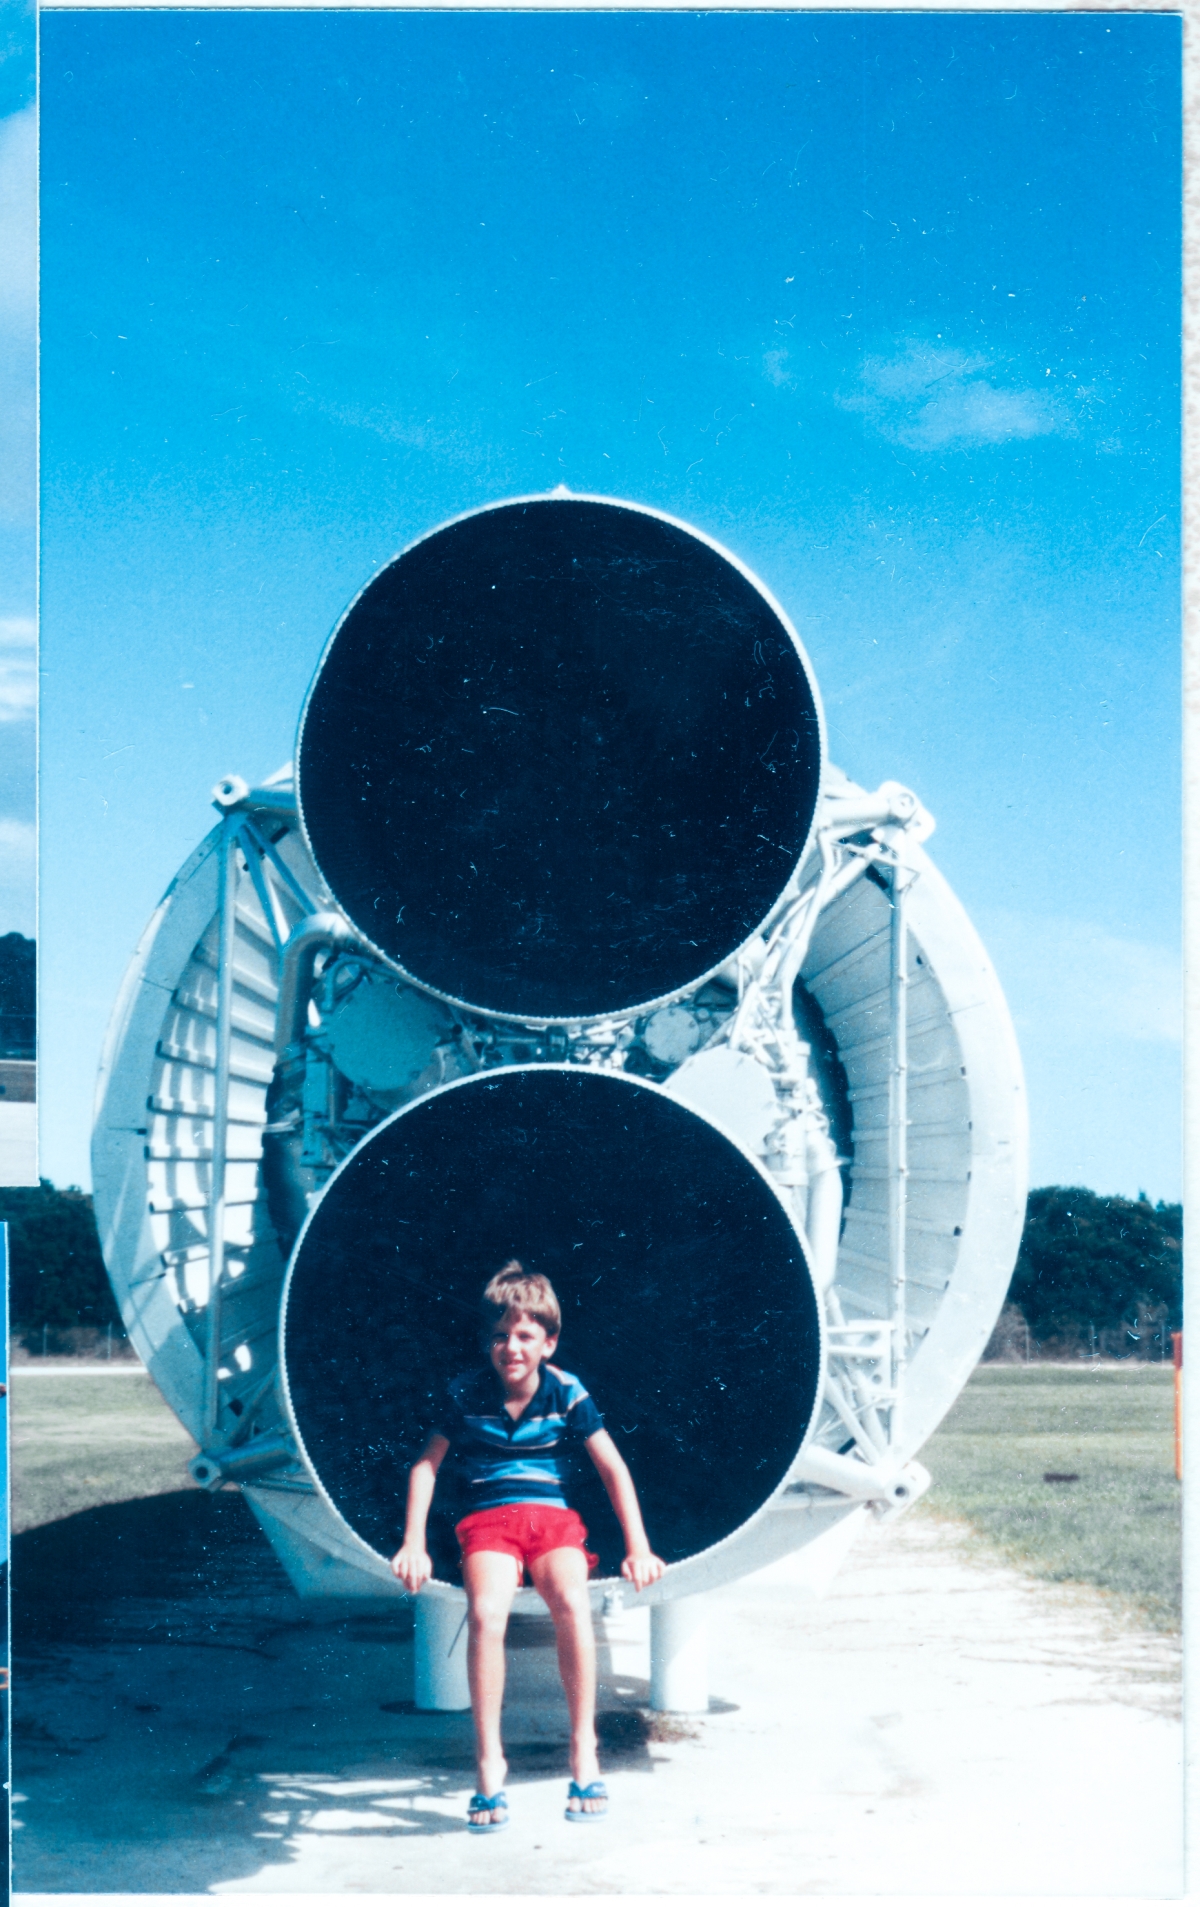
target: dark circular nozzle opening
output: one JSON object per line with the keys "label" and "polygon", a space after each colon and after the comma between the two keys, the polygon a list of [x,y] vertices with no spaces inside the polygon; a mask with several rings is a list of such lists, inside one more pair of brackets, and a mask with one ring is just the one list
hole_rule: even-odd
{"label": "dark circular nozzle opening", "polygon": [[627,505],[554,497],[492,508],[443,527],[398,558],[371,583],[345,617],[323,660],[307,701],[297,752],[297,792],[309,845],[339,906],[378,949],[424,985],[476,1009],[526,1019],[594,1018],[674,994],[724,962],[765,919],[806,847],[819,789],[821,742],[815,688],[792,634],[761,590],[728,556],[678,524]]}
{"label": "dark circular nozzle opening", "polygon": [[[315,1472],[341,1514],[378,1553],[391,1555],[401,1540],[408,1469],[437,1423],[446,1383],[482,1366],[479,1301],[486,1279],[511,1256],[551,1279],[563,1308],[563,1329],[554,1363],[582,1378],[633,1473],[653,1547],[670,1563],[704,1551],[744,1524],[777,1488],[801,1445],[816,1402],[821,1357],[817,1301],[799,1238],[776,1194],[744,1153],[710,1123],[650,1086],[604,1074],[540,1066],[477,1077],[441,1091],[393,1117],[340,1169],[313,1213],[293,1257],[286,1300],[283,1352],[294,1418]],[[605,1575],[617,1575],[624,1552],[619,1527],[585,1453],[571,1485]],[[459,1580],[453,1524],[471,1505],[449,1459],[438,1485],[429,1545],[439,1580]]]}

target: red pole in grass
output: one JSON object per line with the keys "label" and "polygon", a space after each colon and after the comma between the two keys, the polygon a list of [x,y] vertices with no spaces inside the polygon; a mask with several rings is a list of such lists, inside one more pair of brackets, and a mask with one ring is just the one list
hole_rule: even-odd
{"label": "red pole in grass", "polygon": [[1182,1380],[1183,1358],[1183,1331],[1171,1333],[1173,1345],[1174,1360],[1174,1437],[1175,1475],[1178,1480],[1182,1480]]}

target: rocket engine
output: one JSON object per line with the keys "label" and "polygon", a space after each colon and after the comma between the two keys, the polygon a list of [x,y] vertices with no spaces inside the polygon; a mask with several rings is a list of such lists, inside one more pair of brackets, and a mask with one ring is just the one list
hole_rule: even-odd
{"label": "rocket engine", "polygon": [[[139,944],[115,1010],[100,1071],[94,1135],[95,1200],[107,1265],[132,1342],[201,1450],[192,1470],[209,1487],[238,1482],[301,1594],[401,1596],[385,1562],[402,1529],[405,1477],[440,1382],[476,1357],[476,1297],[490,1271],[512,1254],[550,1275],[564,1303],[563,1359],[595,1390],[632,1465],[666,1574],[646,1600],[686,1598],[824,1537],[865,1506],[894,1515],[929,1481],[915,1457],[973,1369],[1003,1301],[1024,1218],[1026,1137],[1022,1072],[1003,996],[977,935],[923,847],[934,825],[915,794],[889,781],[868,792],[827,762],[818,686],[787,614],[735,558],[683,523],[626,503],[556,494],[485,508],[436,529],[383,569],[346,613],[321,659],[301,717],[296,763],[261,786],[221,782],[218,823],[173,881]],[[616,1527],[601,1496],[586,1511],[601,1556],[598,1607],[620,1568]],[[460,1602],[449,1527],[433,1525],[434,1601]]]}

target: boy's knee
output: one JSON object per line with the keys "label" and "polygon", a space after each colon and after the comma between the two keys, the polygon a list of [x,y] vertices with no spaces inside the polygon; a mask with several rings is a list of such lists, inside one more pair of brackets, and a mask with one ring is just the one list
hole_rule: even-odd
{"label": "boy's knee", "polygon": [[571,1622],[579,1626],[590,1626],[591,1616],[590,1601],[586,1585],[573,1585],[548,1585],[540,1591],[556,1624],[561,1620]]}
{"label": "boy's knee", "polygon": [[468,1606],[468,1627],[478,1635],[503,1636],[506,1629],[508,1614],[507,1600],[496,1599],[485,1595],[472,1599]]}

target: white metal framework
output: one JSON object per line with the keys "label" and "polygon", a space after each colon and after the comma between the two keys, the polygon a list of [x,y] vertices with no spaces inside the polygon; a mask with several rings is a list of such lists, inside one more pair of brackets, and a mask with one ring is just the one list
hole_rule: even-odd
{"label": "white metal framework", "polygon": [[[552,1062],[643,1071],[763,1159],[805,1236],[825,1310],[826,1356],[819,1420],[779,1491],[746,1526],[709,1551],[674,1566],[648,1600],[693,1595],[811,1541],[865,1502],[884,1514],[905,1507],[928,1480],[912,1459],[966,1381],[1000,1309],[1019,1238],[1025,1195],[1025,1115],[1020,1063],[999,984],[963,911],[921,847],[933,824],[913,794],[889,782],[871,795],[829,769],[809,853],[763,929],[718,975],[658,1012],[557,1028],[454,1014],[387,968],[332,905],[300,837],[287,770],[256,791],[233,779],[216,790],[222,819],[174,880],[138,947],[113,1016],[99,1078],[94,1139],[96,1206],[104,1252],[130,1336],[169,1402],[202,1447],[193,1472],[201,1483],[239,1482],[301,1594],[399,1595],[386,1567],[315,1490],[291,1433],[278,1368],[278,1311],[287,1255],[304,1211],[341,1158],[387,1114],[439,1083],[497,1064]],[[797,1024],[797,982],[825,1028],[824,1064]]]}

